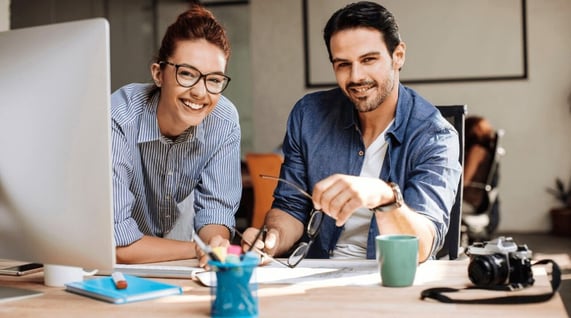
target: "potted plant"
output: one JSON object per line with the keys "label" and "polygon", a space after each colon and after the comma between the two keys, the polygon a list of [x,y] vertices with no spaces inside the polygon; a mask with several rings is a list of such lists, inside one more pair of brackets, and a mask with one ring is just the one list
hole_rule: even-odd
{"label": "potted plant", "polygon": [[567,187],[566,187],[561,178],[557,178],[556,183],[554,188],[547,188],[548,193],[552,194],[561,204],[560,206],[552,208],[550,211],[550,215],[552,224],[552,234],[556,235],[565,236],[571,236],[571,181]]}

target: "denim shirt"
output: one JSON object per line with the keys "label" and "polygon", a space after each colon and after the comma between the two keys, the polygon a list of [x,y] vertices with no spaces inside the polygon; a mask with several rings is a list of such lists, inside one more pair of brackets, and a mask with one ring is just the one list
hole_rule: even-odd
{"label": "denim shirt", "polygon": [[[457,132],[435,107],[410,88],[399,84],[399,94],[394,123],[385,134],[388,147],[379,178],[397,183],[401,189],[406,204],[413,210],[427,217],[434,225],[436,235],[432,248],[432,256],[442,247],[449,225],[451,209],[455,201],[458,184],[462,171],[459,161],[459,145]],[[338,87],[332,90],[309,93],[296,103],[289,116],[283,144],[284,160],[280,173],[281,177],[296,183],[311,193],[316,183],[333,174],[360,175],[364,160],[365,147],[362,138],[358,114],[353,104]],[[281,209],[306,225],[313,207],[311,201],[286,184],[278,182],[272,207]],[[307,258],[328,258],[333,252],[343,228],[335,226],[335,220],[326,216],[318,234],[308,253]],[[367,243],[367,259],[375,258],[375,237],[380,232],[372,212]],[[304,233],[302,240],[309,240]]]}

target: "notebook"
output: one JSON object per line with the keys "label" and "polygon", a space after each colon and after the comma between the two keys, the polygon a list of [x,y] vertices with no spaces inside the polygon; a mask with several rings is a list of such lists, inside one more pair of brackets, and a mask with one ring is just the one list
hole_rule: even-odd
{"label": "notebook", "polygon": [[89,279],[83,281],[70,283],[65,285],[66,291],[82,295],[116,304],[120,304],[146,300],[172,295],[177,295],[182,294],[182,289],[180,286],[164,283],[149,279],[128,275],[124,275],[127,282],[127,288],[123,289],[117,289],[111,277],[104,277]]}

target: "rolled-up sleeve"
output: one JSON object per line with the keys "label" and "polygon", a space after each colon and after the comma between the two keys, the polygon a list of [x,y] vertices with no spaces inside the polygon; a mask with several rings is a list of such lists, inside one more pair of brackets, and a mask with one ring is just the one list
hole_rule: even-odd
{"label": "rolled-up sleeve", "polygon": [[201,174],[201,179],[195,190],[195,228],[198,230],[204,226],[210,224],[218,224],[225,225],[232,232],[234,231],[235,221],[235,214],[239,206],[242,190],[242,181],[240,163],[240,128],[237,124],[223,129],[221,127],[217,132],[219,138],[225,138],[221,146],[213,155],[208,162]]}
{"label": "rolled-up sleeve", "polygon": [[435,237],[432,249],[433,253],[443,246],[445,237],[449,227],[450,219],[450,212],[455,202],[458,184],[462,171],[458,160],[459,154],[458,136],[455,130],[444,128],[433,134],[424,134],[422,139],[418,140],[418,144],[423,146],[411,151],[409,158],[414,167],[409,173],[410,178],[404,179],[406,183],[400,186],[404,189],[403,195],[408,206],[434,223]]}

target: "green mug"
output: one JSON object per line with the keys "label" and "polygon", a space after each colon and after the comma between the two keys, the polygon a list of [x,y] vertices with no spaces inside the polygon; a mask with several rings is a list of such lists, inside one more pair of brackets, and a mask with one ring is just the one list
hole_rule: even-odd
{"label": "green mug", "polygon": [[415,235],[395,234],[389,234],[387,235],[380,235],[376,237],[376,250],[382,284],[383,286],[392,287],[404,287],[413,285],[418,263],[418,239]]}

